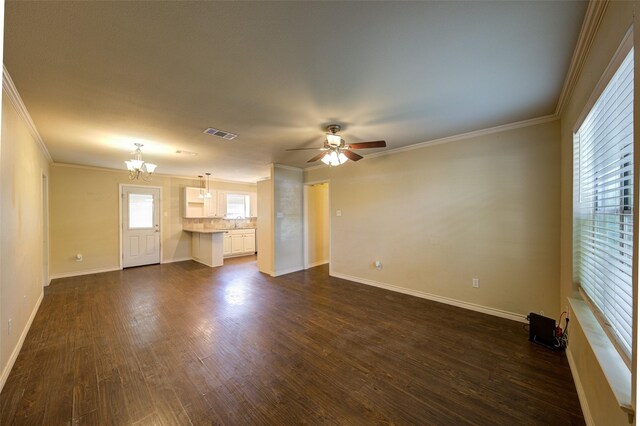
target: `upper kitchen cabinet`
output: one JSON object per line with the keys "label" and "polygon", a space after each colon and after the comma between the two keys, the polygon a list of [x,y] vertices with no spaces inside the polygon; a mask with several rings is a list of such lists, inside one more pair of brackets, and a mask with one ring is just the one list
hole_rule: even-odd
{"label": "upper kitchen cabinet", "polygon": [[184,190],[185,195],[184,212],[184,218],[228,218],[233,219],[242,218],[257,217],[257,192],[210,190],[211,197],[206,197],[203,189],[195,187],[186,187]]}
{"label": "upper kitchen cabinet", "polygon": [[186,218],[199,218],[205,216],[205,207],[204,198],[200,198],[200,189],[191,187],[185,187],[184,192],[184,211],[183,216]]}
{"label": "upper kitchen cabinet", "polygon": [[201,188],[193,187],[186,187],[184,193],[185,194],[184,198],[185,202],[184,207],[184,218],[191,218],[223,217],[219,213],[218,191],[212,190],[209,191],[210,197],[205,196],[204,192]]}

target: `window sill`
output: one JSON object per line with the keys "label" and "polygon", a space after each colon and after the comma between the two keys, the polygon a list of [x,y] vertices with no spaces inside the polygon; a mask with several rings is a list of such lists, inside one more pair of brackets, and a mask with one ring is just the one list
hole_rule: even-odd
{"label": "window sill", "polygon": [[[592,349],[612,391],[619,404],[620,408],[628,414],[633,415],[631,391],[632,377],[631,372],[596,318],[588,303],[581,299],[569,296],[568,300],[572,310],[584,333],[589,344]],[[569,337],[569,346],[571,340]]]}

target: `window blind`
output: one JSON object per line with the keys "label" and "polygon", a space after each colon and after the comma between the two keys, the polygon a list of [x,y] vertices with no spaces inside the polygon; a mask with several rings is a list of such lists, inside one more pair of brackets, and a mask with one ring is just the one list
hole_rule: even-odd
{"label": "window blind", "polygon": [[574,135],[574,277],[587,295],[600,311],[624,351],[631,357],[633,305],[632,265],[633,259],[633,49],[631,49],[611,79]]}

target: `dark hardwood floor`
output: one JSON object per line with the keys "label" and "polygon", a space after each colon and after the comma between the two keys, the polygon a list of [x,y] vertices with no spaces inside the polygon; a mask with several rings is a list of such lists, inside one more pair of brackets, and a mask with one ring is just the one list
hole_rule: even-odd
{"label": "dark hardwood floor", "polygon": [[542,425],[585,424],[565,356],[530,343],[522,324],[330,277],[326,266],[275,278],[258,273],[254,257],[227,260],[222,268],[212,269],[191,261],[57,280],[46,289],[44,299],[8,381],[0,395],[0,424],[170,425],[175,424],[299,424]]}

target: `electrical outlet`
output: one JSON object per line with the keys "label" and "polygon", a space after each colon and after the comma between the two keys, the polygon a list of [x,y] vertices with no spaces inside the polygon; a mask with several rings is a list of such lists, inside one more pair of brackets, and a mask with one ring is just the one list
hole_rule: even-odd
{"label": "electrical outlet", "polygon": [[376,269],[381,270],[383,267],[382,262],[380,260],[376,260],[375,263],[375,265]]}
{"label": "electrical outlet", "polygon": [[12,319],[9,319],[8,322],[8,335],[11,335],[12,329]]}
{"label": "electrical outlet", "polygon": [[479,288],[479,279],[477,278],[473,278],[472,281],[472,287],[477,288]]}
{"label": "electrical outlet", "polygon": [[342,211],[340,210],[336,210],[336,215],[337,217],[341,217],[342,215]]}

